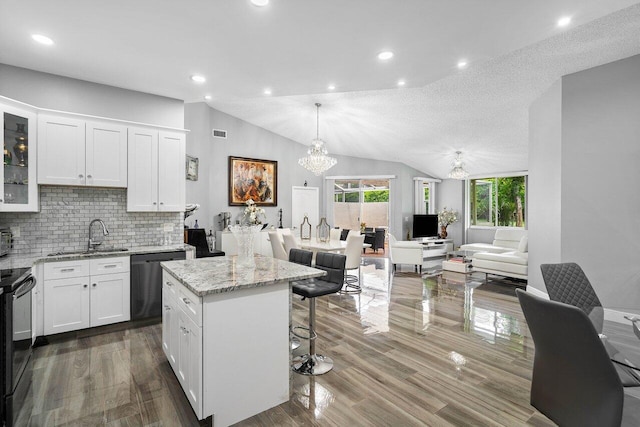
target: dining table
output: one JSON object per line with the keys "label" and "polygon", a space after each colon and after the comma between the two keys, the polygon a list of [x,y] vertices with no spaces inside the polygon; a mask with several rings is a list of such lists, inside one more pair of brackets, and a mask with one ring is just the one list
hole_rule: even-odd
{"label": "dining table", "polygon": [[[320,242],[315,239],[303,240],[298,237],[296,238],[299,248],[309,250],[315,253],[320,252],[344,252],[346,248],[347,242],[342,240],[331,240],[324,242]],[[361,248],[370,248],[372,244],[363,243]]]}
{"label": "dining table", "polygon": [[629,316],[624,323],[609,321],[605,321],[602,332],[601,337],[603,343],[611,360],[620,368],[624,370],[631,376],[640,382],[640,316]]}

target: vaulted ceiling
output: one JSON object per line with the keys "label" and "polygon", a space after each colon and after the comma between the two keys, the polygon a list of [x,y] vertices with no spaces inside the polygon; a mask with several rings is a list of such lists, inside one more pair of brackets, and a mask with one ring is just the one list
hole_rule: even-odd
{"label": "vaulted ceiling", "polygon": [[[331,153],[402,162],[435,177],[446,177],[457,150],[462,151],[467,170],[472,174],[527,170],[528,108],[532,101],[561,76],[640,53],[640,2],[628,0],[448,0],[271,0],[267,7],[256,7],[248,0],[151,0],[90,2],[85,0],[0,0],[0,63],[201,103],[208,94],[210,106],[306,145],[316,136],[315,102],[323,103],[320,113],[320,135]],[[38,45],[30,37],[38,32],[54,39],[53,46]],[[568,26],[560,29],[555,22],[564,15],[573,18]],[[382,51],[393,51],[393,58],[383,62],[376,57]],[[189,77],[197,74],[206,77],[204,84],[193,83]],[[463,59],[468,65],[461,70],[455,65]]]}

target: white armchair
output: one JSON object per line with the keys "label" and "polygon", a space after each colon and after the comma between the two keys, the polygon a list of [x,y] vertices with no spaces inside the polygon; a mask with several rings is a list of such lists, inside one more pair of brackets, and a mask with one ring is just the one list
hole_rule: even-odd
{"label": "white armchair", "polygon": [[410,264],[415,266],[416,271],[422,272],[423,254],[423,247],[421,243],[413,241],[397,241],[393,235],[389,233],[389,249],[391,262],[395,272],[396,264]]}

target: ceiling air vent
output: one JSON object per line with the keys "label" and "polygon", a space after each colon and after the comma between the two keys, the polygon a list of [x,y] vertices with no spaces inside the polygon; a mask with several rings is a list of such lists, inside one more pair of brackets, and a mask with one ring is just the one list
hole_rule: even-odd
{"label": "ceiling air vent", "polygon": [[212,135],[214,138],[218,138],[227,139],[227,132],[226,130],[214,129],[212,131]]}

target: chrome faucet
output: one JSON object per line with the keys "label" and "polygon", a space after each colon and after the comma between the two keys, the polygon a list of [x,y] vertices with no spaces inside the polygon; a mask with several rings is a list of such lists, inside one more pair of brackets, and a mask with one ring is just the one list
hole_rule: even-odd
{"label": "chrome faucet", "polygon": [[91,228],[94,223],[99,222],[102,227],[103,235],[106,236],[110,233],[109,232],[104,222],[100,219],[95,219],[90,222],[89,229],[89,234],[88,249],[89,251],[97,249],[95,248],[103,243],[101,242],[97,242],[93,239],[92,238]]}

